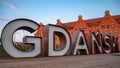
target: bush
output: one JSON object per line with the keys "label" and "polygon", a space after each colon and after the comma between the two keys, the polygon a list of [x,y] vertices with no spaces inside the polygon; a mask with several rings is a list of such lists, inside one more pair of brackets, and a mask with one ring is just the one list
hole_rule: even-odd
{"label": "bush", "polygon": [[30,48],[30,45],[28,45],[21,43],[17,43],[15,46],[18,50],[23,51],[25,52],[30,50],[31,46]]}
{"label": "bush", "polygon": [[[19,45],[15,45],[15,46],[18,50],[23,51],[25,52],[30,50],[30,45],[29,45],[17,44]],[[1,46],[0,47],[0,52],[5,52],[4,48]]]}

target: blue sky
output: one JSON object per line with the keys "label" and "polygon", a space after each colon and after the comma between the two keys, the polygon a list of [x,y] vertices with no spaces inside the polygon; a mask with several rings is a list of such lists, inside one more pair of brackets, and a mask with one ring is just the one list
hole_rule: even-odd
{"label": "blue sky", "polygon": [[63,22],[76,21],[78,16],[78,15],[82,15],[83,17],[83,19],[88,19],[100,17],[103,17],[104,15],[105,10],[109,10],[112,16],[113,15],[120,15],[120,0],[0,0],[0,34],[2,30],[5,25],[10,21],[17,18],[25,18],[33,20],[37,22],[38,23],[42,22],[42,23],[46,25],[46,24],[50,23],[51,24],[55,24],[57,19],[59,19]]}

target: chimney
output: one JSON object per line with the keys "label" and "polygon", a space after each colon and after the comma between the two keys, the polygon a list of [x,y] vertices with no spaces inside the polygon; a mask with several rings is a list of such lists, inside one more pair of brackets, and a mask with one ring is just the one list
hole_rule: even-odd
{"label": "chimney", "polygon": [[44,28],[43,27],[43,25],[41,21],[40,23],[40,27]]}
{"label": "chimney", "polygon": [[82,15],[79,15],[78,17],[78,21],[82,20]]}
{"label": "chimney", "polygon": [[57,23],[61,23],[60,19],[57,19]]}
{"label": "chimney", "polygon": [[110,11],[108,10],[106,10],[105,13],[105,15],[109,15]]}

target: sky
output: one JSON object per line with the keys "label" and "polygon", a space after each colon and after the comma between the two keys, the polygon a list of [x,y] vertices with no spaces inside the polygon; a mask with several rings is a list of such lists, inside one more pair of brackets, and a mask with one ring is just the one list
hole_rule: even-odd
{"label": "sky", "polygon": [[56,24],[56,20],[59,19],[62,21],[60,22],[66,23],[64,22],[76,21],[79,15],[83,15],[82,16],[84,20],[87,19],[102,17],[104,16],[104,14],[105,10],[109,10],[112,16],[113,15],[120,15],[120,0],[0,0],[0,35],[3,28],[6,24],[12,20],[19,18],[23,18],[30,19],[37,22],[38,23],[42,22],[45,25],[49,23],[50,24]]}

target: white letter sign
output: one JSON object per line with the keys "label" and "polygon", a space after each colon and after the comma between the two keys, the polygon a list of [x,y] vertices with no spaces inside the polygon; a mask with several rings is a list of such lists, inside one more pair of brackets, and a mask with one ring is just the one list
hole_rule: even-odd
{"label": "white letter sign", "polygon": [[[28,38],[27,41],[28,39],[30,40],[25,43],[30,43],[33,39],[36,40],[31,43],[35,43],[35,44],[35,49],[29,52],[23,52],[15,48],[15,47],[12,40],[14,32],[21,29],[26,30],[32,33],[36,30],[38,30],[36,29],[40,26],[35,22],[27,19],[17,19],[12,21],[6,25],[2,32],[2,37],[1,35],[2,39],[1,37],[2,41],[2,44],[6,52],[13,57],[17,58],[26,57],[32,57],[37,56],[40,52],[40,45],[41,43],[37,41],[40,41],[40,39],[35,38]],[[40,43],[38,44],[37,45],[36,43]]]}

